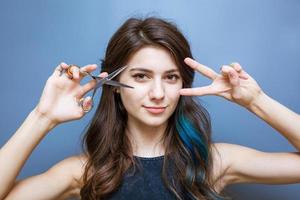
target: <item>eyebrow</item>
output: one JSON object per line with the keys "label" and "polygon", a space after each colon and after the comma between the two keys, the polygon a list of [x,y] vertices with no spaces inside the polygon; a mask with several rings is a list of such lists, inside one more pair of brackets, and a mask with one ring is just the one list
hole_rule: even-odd
{"label": "eyebrow", "polygon": [[[142,68],[133,68],[129,70],[130,72],[133,71],[141,71],[149,73],[152,73],[153,71],[148,69]],[[180,71],[177,69],[170,69],[172,70],[168,70],[163,73],[169,73],[176,72]]]}

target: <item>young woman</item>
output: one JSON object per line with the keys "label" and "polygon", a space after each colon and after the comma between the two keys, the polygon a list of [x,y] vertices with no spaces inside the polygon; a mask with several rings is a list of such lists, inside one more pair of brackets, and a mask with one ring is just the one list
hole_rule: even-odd
{"label": "young woman", "polygon": [[[12,200],[25,199],[65,199],[71,197],[85,199],[211,199],[223,198],[219,195],[228,184],[243,183],[286,184],[300,182],[300,157],[298,153],[267,153],[237,145],[221,143],[215,144],[211,142],[211,128],[209,116],[205,109],[195,100],[193,96],[214,95],[223,97],[248,109],[281,133],[294,147],[300,150],[300,117],[264,93],[254,79],[237,63],[222,66],[220,74],[193,60],[189,45],[185,38],[173,24],[157,18],[137,19],[132,18],[126,21],[113,36],[108,45],[102,65],[102,73],[98,76],[105,77],[109,73],[126,64],[127,68],[115,78],[120,82],[135,87],[131,88],[104,86],[100,102],[84,138],[84,153],[61,161],[44,173],[18,181],[16,177],[33,150],[51,129],[64,122],[82,118],[92,107],[91,97],[84,98],[85,94],[95,88],[96,82],[93,80],[81,86],[80,82],[84,77],[83,72],[93,72],[97,65],[89,65],[79,68],[62,63],[58,66],[48,80],[38,105],[32,111],[18,130],[0,150],[0,199]],[[211,85],[197,88],[191,88],[195,70],[213,81]]]}

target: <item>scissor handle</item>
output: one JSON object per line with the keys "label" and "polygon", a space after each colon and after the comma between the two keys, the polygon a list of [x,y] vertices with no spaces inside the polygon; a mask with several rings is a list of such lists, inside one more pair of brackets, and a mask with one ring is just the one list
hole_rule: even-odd
{"label": "scissor handle", "polygon": [[74,64],[70,64],[67,69],[66,72],[68,76],[72,78],[73,76],[73,72],[71,71],[72,69],[72,67],[78,67],[76,68],[80,69],[80,67]]}
{"label": "scissor handle", "polygon": [[99,77],[93,75],[88,72],[84,71],[82,71],[80,67],[74,64],[70,64],[66,71],[66,72],[69,77],[73,77],[72,67],[77,67],[79,69],[79,73],[84,76],[87,75],[94,79],[103,79]]}

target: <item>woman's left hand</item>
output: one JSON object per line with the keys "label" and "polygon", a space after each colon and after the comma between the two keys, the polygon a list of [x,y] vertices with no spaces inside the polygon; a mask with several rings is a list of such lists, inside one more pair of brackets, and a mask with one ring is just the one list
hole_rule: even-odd
{"label": "woman's left hand", "polygon": [[223,65],[219,74],[210,68],[201,64],[190,58],[185,58],[185,63],[192,68],[213,81],[210,85],[201,87],[193,88],[184,88],[179,91],[180,95],[190,96],[194,96],[215,95],[223,97],[228,100],[232,101],[247,108],[249,108],[258,96],[263,92],[255,80],[247,73],[246,73],[238,63],[233,63],[229,65]]}

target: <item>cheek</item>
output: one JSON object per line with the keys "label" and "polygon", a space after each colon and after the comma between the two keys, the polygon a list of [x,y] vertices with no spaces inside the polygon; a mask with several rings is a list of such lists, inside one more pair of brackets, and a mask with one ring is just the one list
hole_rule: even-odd
{"label": "cheek", "polygon": [[120,82],[128,85],[133,87],[135,88],[125,88],[121,87],[120,89],[121,93],[124,97],[124,98],[129,99],[138,99],[145,96],[147,94],[147,90],[146,89],[145,84],[139,84],[134,81],[130,76],[131,75],[125,75],[121,76],[119,80]]}
{"label": "cheek", "polygon": [[168,90],[168,98],[173,105],[176,106],[178,102],[180,97],[179,90],[178,88],[175,88],[171,90]]}
{"label": "cheek", "polygon": [[168,87],[167,90],[168,97],[173,100],[178,101],[178,100],[180,97],[179,90],[182,89],[182,84],[177,84],[179,85],[173,85]]}
{"label": "cheek", "polygon": [[141,97],[145,97],[146,93],[147,95],[147,90],[145,86],[143,85],[136,84],[130,83],[125,83],[127,84],[134,87],[135,88],[127,88],[121,87],[120,89],[121,95],[129,99],[129,98],[138,99]]}
{"label": "cheek", "polygon": [[137,85],[131,84],[134,88],[133,89],[129,88],[120,88],[120,93],[123,104],[127,110],[128,109],[133,108],[140,105],[143,101],[143,100],[147,94],[147,92],[144,87]]}

